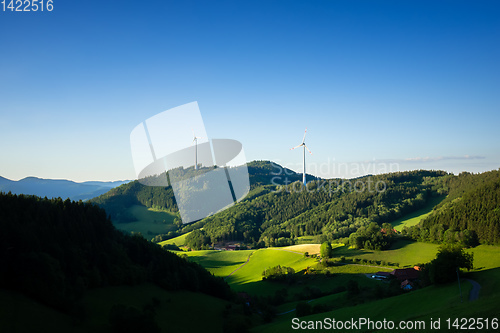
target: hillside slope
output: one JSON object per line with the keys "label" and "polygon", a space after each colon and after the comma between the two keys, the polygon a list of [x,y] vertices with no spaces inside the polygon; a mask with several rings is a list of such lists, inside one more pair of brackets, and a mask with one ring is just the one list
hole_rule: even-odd
{"label": "hillside slope", "polygon": [[48,200],[32,196],[0,194],[0,263],[0,286],[16,291],[63,312],[71,312],[78,308],[80,301],[87,290],[106,286],[137,285],[143,283],[151,283],[168,290],[189,290],[225,298],[230,296],[229,287],[220,279],[212,277],[209,273],[197,265],[186,261],[141,237],[125,235],[114,228],[103,210],[93,204],[57,199]]}
{"label": "hillside slope", "polygon": [[500,244],[500,171],[492,171],[476,175],[462,174],[451,181],[450,195],[452,200],[448,198],[417,226],[406,230],[406,233],[416,240],[451,243],[462,242],[469,246],[475,246],[479,242],[489,244]]}

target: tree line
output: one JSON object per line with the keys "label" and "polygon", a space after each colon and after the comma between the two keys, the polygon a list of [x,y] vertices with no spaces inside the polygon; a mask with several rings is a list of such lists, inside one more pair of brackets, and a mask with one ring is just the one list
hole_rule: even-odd
{"label": "tree line", "polygon": [[123,285],[135,285],[143,283],[153,283],[167,290],[190,290],[228,299],[232,296],[228,286],[222,279],[214,277],[200,266],[185,260],[138,236],[129,236],[115,229],[105,211],[93,203],[76,202],[68,200],[40,198],[33,196],[17,195],[0,193],[0,280],[1,287],[18,291],[43,303],[64,312],[77,311],[86,290],[99,287]]}
{"label": "tree line", "polygon": [[[365,236],[365,230],[374,222],[379,230],[383,223],[388,223],[425,205],[430,197],[437,194],[430,179],[446,176],[444,171],[411,171],[359,178],[356,181],[363,190],[345,186],[346,180],[339,180],[334,191],[325,191],[321,184],[322,180],[309,182],[308,189],[297,190],[304,186],[299,182],[284,186],[276,186],[274,191],[267,191],[261,195],[249,198],[226,210],[203,220],[203,231],[190,234],[186,240],[196,244],[198,248],[223,241],[243,241],[254,247],[276,246],[293,244],[295,238],[310,235],[323,235],[330,241],[346,238],[360,229],[358,243],[365,237],[362,244],[371,248],[386,248],[389,243],[385,235]],[[383,182],[386,187],[384,191],[368,191],[368,182]]]}
{"label": "tree line", "polygon": [[478,245],[479,243],[500,244],[500,171],[491,171],[475,175],[468,173],[463,173],[456,177],[442,180],[446,185],[450,194],[446,201],[442,203],[425,219],[418,225],[403,230],[403,234],[417,241],[452,244],[456,243],[469,247]]}

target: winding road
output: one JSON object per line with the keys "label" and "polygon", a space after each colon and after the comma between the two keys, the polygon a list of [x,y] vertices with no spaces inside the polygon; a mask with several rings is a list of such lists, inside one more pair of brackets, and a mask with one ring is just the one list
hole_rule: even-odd
{"label": "winding road", "polygon": [[472,284],[472,288],[469,294],[469,301],[473,301],[478,299],[479,295],[479,292],[481,288],[481,286],[477,281],[470,279],[464,279],[467,281],[471,283]]}

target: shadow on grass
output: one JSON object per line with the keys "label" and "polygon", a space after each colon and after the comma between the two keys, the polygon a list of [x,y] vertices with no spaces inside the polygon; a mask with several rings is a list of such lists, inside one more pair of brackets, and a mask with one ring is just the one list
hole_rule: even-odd
{"label": "shadow on grass", "polygon": [[396,250],[401,249],[405,247],[410,244],[415,243],[415,241],[406,239],[398,239],[393,243],[389,249],[390,250]]}
{"label": "shadow on grass", "polygon": [[367,250],[355,249],[351,248],[351,249],[346,246],[335,248],[333,250],[333,257],[339,257],[343,256],[347,258],[348,257],[352,257],[361,255],[374,253],[373,251]]}
{"label": "shadow on grass", "polygon": [[188,260],[199,264],[205,268],[206,269],[215,268],[219,268],[223,267],[232,266],[238,267],[246,262],[246,260],[236,261],[217,261],[212,258],[208,258],[201,256],[191,256],[193,257],[188,257]]}

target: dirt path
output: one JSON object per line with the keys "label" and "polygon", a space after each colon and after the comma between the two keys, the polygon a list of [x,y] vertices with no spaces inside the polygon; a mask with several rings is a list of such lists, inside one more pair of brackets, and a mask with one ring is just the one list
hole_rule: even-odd
{"label": "dirt path", "polygon": [[252,252],[251,252],[248,257],[245,263],[244,263],[224,278],[224,280],[225,280],[231,276],[233,274],[239,270],[249,262],[251,255],[256,251]]}
{"label": "dirt path", "polygon": [[479,292],[481,288],[481,285],[476,281],[469,279],[464,279],[467,281],[471,283],[472,284],[472,288],[469,294],[469,301],[473,301],[478,299],[479,295]]}

